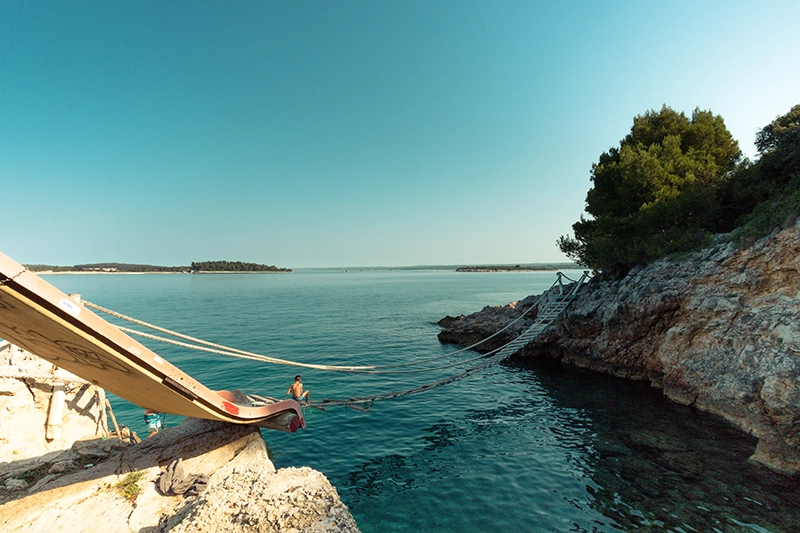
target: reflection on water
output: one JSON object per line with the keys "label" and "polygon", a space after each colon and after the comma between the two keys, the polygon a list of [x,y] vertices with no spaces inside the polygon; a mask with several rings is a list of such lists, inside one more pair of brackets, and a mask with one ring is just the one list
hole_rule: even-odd
{"label": "reflection on water", "polygon": [[561,371],[556,367],[548,370],[536,369],[537,377],[559,406],[580,410],[591,422],[591,433],[585,445],[591,451],[588,472],[596,486],[587,488],[592,507],[627,530],[646,528],[677,531],[797,531],[800,517],[797,495],[800,479],[779,477],[748,461],[755,448],[756,441],[719,418],[665,400],[659,391],[645,386],[582,373]]}
{"label": "reflection on water", "polygon": [[471,408],[462,419],[441,419],[424,429],[418,447],[407,454],[392,454],[370,459],[353,470],[337,485],[365,531],[574,531],[781,532],[798,531],[800,512],[797,503],[798,479],[781,478],[747,461],[757,442],[717,417],[666,401],[661,392],[644,385],[552,366],[542,367],[515,360],[500,367],[488,384],[505,381],[514,395],[511,401]]}
{"label": "reflection on water", "polygon": [[[420,532],[455,533],[672,531],[677,532],[800,532],[799,480],[782,478],[747,462],[756,442],[719,419],[667,401],[660,391],[641,384],[522,361],[509,361],[449,385],[393,401],[376,402],[369,412],[306,409],[308,427],[293,435],[270,431],[263,432],[277,467],[308,465],[326,474],[351,510],[363,533]],[[433,357],[453,348],[438,344],[436,321],[447,314],[467,313],[539,292],[552,284],[553,273],[481,274],[422,272],[306,273],[288,276],[53,276],[60,289],[149,322],[251,351],[321,364],[392,364]],[[234,388],[281,397],[298,370],[193,353],[177,347],[156,346],[157,352],[211,388]],[[449,375],[371,376],[334,375],[303,369],[303,377],[314,398],[359,396],[411,388]],[[118,421],[143,432],[142,409],[111,397]]]}

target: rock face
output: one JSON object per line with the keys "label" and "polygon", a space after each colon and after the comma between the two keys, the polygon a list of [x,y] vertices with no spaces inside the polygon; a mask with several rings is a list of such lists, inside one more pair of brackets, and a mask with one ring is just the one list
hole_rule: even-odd
{"label": "rock face", "polygon": [[[106,426],[105,391],[52,368],[51,364],[12,345],[0,345],[0,530],[4,533],[64,530],[89,533],[204,532],[318,532],[359,533],[355,522],[334,488],[322,474],[308,468],[289,468],[275,471],[258,428],[192,419],[141,442],[126,428],[121,428],[122,439],[110,437]],[[54,406],[62,407],[60,416],[54,417]]]}
{"label": "rock face", "polygon": [[[68,448],[77,440],[86,436],[102,436],[108,434],[106,419],[104,390],[61,370],[53,370],[53,365],[7,342],[0,342],[0,349],[0,459],[0,463],[41,457],[51,452],[58,453]],[[48,427],[48,416],[52,411],[51,423]]]}
{"label": "rock face", "polygon": [[[188,418],[181,426],[167,429],[138,444],[129,444],[100,440],[78,443],[48,469],[41,469],[27,477],[33,485],[30,489],[0,490],[6,503],[0,504],[0,530],[7,533],[26,531],[79,531],[87,533],[200,532],[327,532],[358,533],[357,526],[335,490],[321,474],[308,468],[275,470],[258,428]],[[161,474],[178,458],[186,475],[205,474],[208,488],[197,495],[164,495],[157,487]],[[81,446],[93,450],[98,462],[91,462],[79,453]]]}
{"label": "rock face", "polygon": [[[800,221],[793,227],[773,234],[742,250],[730,244],[719,245],[680,261],[663,260],[633,271],[621,280],[594,279],[582,289],[563,317],[519,353],[525,356],[554,358],[577,366],[635,380],[646,380],[663,389],[669,399],[720,415],[760,439],[752,459],[784,473],[800,473]],[[529,308],[537,298],[530,297],[516,304],[482,311],[451,323],[440,335],[440,341],[468,345],[491,334]],[[477,350],[485,351],[509,341],[533,321],[526,319]],[[528,314],[535,318],[536,309]]]}
{"label": "rock face", "polygon": [[241,469],[236,476],[229,476],[206,493],[201,500],[189,510],[180,523],[169,531],[176,533],[203,533],[211,531],[222,533],[235,533],[244,531],[269,532],[348,533],[358,531],[355,523],[346,506],[341,502],[335,489],[322,474],[307,467],[282,469],[276,472],[258,468]]}

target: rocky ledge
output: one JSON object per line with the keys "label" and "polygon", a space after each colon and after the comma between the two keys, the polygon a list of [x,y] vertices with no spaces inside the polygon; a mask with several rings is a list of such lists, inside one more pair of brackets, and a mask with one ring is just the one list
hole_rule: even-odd
{"label": "rocky ledge", "polygon": [[134,433],[114,421],[115,433],[110,433],[107,426],[105,392],[15,346],[0,342],[0,531],[7,533],[26,531],[79,531],[84,533],[211,532],[258,532],[359,533],[356,524],[334,488],[322,474],[306,467],[275,469],[258,428],[191,419],[174,428],[167,428],[143,442]]}
{"label": "rocky ledge", "polygon": [[36,463],[35,468],[21,472],[17,468],[12,479],[25,483],[5,483],[0,506],[0,530],[7,533],[26,531],[80,531],[85,533],[206,532],[258,532],[359,533],[354,519],[339,498],[336,490],[323,475],[307,467],[275,470],[258,428],[188,418],[179,426],[167,429],[140,443],[131,444],[115,439],[90,439],[76,442],[73,447],[47,462]]}
{"label": "rocky ledge", "polygon": [[[562,317],[520,352],[520,356],[553,358],[579,367],[634,380],[645,380],[660,388],[672,400],[719,415],[760,439],[752,459],[782,473],[800,474],[800,220],[794,227],[776,232],[743,249],[724,243],[681,260],[662,260],[634,270],[621,279],[593,278],[581,291]],[[533,296],[503,307],[487,307],[474,315],[443,318],[440,342],[469,345],[484,339],[527,311],[527,318],[475,349],[485,352],[506,343],[532,324],[538,309],[532,309],[539,296]]]}

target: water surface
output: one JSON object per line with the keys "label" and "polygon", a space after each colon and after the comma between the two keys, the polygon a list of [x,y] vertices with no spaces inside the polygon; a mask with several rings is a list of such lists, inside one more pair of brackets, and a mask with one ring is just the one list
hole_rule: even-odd
{"label": "water surface", "polygon": [[[364,533],[434,531],[463,533],[525,531],[661,531],[780,532],[799,531],[798,481],[777,477],[747,462],[756,442],[719,419],[666,401],[660,392],[645,385],[519,360],[509,360],[446,386],[396,400],[376,402],[365,412],[350,409],[306,410],[307,428],[293,435],[269,431],[263,432],[277,467],[308,465],[324,473],[339,491]],[[545,290],[556,279],[553,272],[471,273],[428,271],[303,271],[292,274],[226,275],[48,275],[47,280],[66,292],[78,292],[86,300],[170,329],[253,352],[310,363],[355,365],[396,364],[452,353],[458,347],[441,345],[436,338],[440,317],[478,311],[485,305],[502,305]],[[232,388],[281,398],[298,371],[313,399],[354,397],[409,389],[460,372],[463,368],[399,375],[358,375],[302,370],[197,352],[144,340],[147,345],[212,389]],[[113,396],[116,418],[143,435],[142,410]],[[446,358],[448,362],[477,356],[469,351]],[[168,426],[180,420],[168,416]]]}

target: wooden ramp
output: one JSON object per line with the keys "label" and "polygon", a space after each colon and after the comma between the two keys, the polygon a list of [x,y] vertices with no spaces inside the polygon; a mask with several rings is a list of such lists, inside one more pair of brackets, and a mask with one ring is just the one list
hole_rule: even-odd
{"label": "wooden ramp", "polygon": [[285,400],[265,405],[261,402],[252,403],[237,391],[213,391],[203,385],[62,292],[0,252],[0,337],[13,343],[134,404],[160,412],[198,418],[253,425],[292,433],[305,425],[300,405],[295,400]]}

